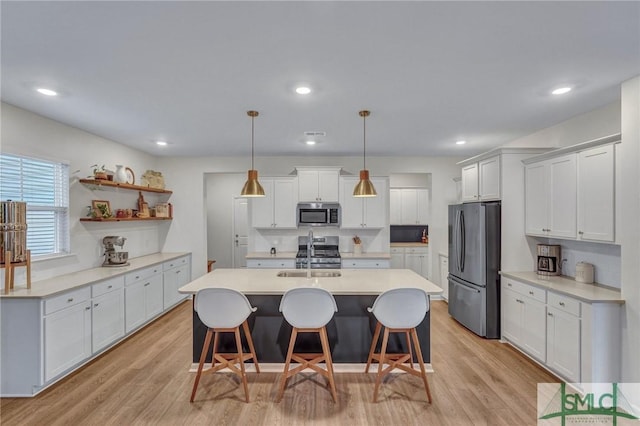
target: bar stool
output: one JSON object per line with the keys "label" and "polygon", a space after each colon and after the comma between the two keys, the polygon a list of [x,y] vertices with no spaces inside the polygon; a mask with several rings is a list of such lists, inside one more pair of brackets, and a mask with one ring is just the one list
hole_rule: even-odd
{"label": "bar stool", "polygon": [[[377,395],[382,378],[396,368],[422,378],[429,403],[431,403],[432,399],[428,383],[422,354],[416,330],[417,326],[422,322],[430,308],[429,297],[424,290],[417,288],[399,288],[386,291],[377,297],[372,307],[366,309],[376,317],[377,321],[365,371],[367,373],[373,360],[378,361],[378,369],[374,391],[373,402],[377,402]],[[386,353],[390,333],[404,333],[407,343],[408,353],[394,354]],[[419,372],[413,369],[410,335],[412,337],[420,368]],[[383,326],[385,328],[380,353],[374,353]],[[389,365],[386,369],[382,369],[385,363]],[[410,365],[403,364],[408,361]]]}
{"label": "bar stool", "polygon": [[[208,288],[197,291],[194,307],[202,323],[208,327],[190,400],[193,403],[202,373],[213,373],[225,368],[229,368],[234,373],[240,377],[244,387],[246,403],[250,401],[244,362],[252,358],[257,372],[260,372],[254,346],[248,325],[247,317],[258,308],[252,307],[245,295],[233,289],[221,288]],[[216,353],[216,349],[219,339],[219,334],[224,332],[234,333],[238,353]],[[214,332],[212,359],[212,367],[203,371],[203,367]],[[243,354],[240,332],[240,326],[242,326],[251,354]],[[239,362],[239,368],[234,365]],[[216,365],[216,360],[221,364]]]}
{"label": "bar stool", "polygon": [[[288,379],[298,373],[306,369],[311,369],[327,378],[333,400],[337,401],[336,389],[334,380],[332,359],[326,329],[326,325],[337,311],[337,306],[334,298],[331,293],[326,290],[319,288],[304,287],[288,290],[282,297],[279,310],[283,313],[285,320],[293,327],[287,354],[284,371],[281,380],[277,402],[281,401]],[[293,353],[298,333],[318,333],[321,341],[322,353]],[[292,360],[301,364],[290,370],[289,368]],[[326,370],[316,365],[324,360],[326,364]]]}

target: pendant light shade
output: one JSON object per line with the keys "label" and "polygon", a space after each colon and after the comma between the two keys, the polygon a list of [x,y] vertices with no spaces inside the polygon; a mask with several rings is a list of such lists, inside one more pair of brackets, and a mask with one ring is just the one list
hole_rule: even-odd
{"label": "pendant light shade", "polygon": [[254,169],[254,118],[260,114],[256,111],[248,111],[247,115],[251,117],[251,168],[248,172],[248,178],[243,187],[241,192],[241,196],[248,197],[262,197],[266,195],[263,188],[260,184],[258,180],[258,171]]}
{"label": "pendant light shade", "polygon": [[359,114],[363,119],[363,170],[360,171],[360,180],[354,189],[353,194],[354,197],[373,197],[378,196],[374,186],[370,180],[369,176],[369,172],[366,168],[366,117],[370,116],[370,111],[364,110],[359,112]]}

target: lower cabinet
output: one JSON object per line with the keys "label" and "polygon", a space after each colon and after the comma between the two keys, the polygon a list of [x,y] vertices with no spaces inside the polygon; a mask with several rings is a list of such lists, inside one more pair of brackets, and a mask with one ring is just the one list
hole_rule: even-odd
{"label": "lower cabinet", "polygon": [[92,344],[93,354],[98,352],[124,336],[125,332],[124,292],[122,287],[117,290],[111,292],[100,296],[92,300]]}
{"label": "lower cabinet", "polygon": [[342,269],[386,269],[390,267],[389,260],[384,258],[376,259],[366,259],[362,258],[354,259],[346,259],[342,258]]}
{"label": "lower cabinet", "polygon": [[190,279],[190,266],[188,261],[188,257],[185,257],[163,264],[164,300],[164,310],[176,304],[186,298],[189,295],[179,293],[178,289],[188,283]]}
{"label": "lower cabinet", "polygon": [[126,286],[125,291],[125,330],[127,333],[134,330],[162,312],[164,308],[163,285],[163,277],[158,266],[157,273],[141,280],[134,281]]}
{"label": "lower cabinet", "polygon": [[430,270],[430,253],[428,247],[391,247],[391,267],[397,269],[410,269],[427,279],[430,279],[431,275]]}
{"label": "lower cabinet", "polygon": [[448,260],[448,256],[440,253],[439,258],[440,285],[443,291],[442,296],[445,300],[448,300],[448,271],[449,267]]}
{"label": "lower cabinet", "polygon": [[247,268],[285,269],[295,269],[295,259],[291,258],[292,259],[247,259]]}
{"label": "lower cabinet", "polygon": [[520,283],[508,282],[502,293],[502,329],[503,337],[520,347],[533,357],[542,362],[546,361],[546,319],[545,292],[536,288],[531,288]]}
{"label": "lower cabinet", "polygon": [[547,365],[553,370],[558,372],[565,378],[572,382],[580,382],[580,318],[549,306],[547,314]]}

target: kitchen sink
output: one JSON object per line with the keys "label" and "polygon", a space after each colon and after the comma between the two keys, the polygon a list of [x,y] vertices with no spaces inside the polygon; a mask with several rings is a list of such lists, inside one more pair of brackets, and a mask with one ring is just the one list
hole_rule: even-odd
{"label": "kitchen sink", "polygon": [[[341,277],[341,272],[337,271],[331,271],[311,270],[311,277],[315,278],[336,277]],[[301,271],[295,270],[297,271],[281,271],[277,273],[277,277],[307,277],[307,270],[299,270]]]}

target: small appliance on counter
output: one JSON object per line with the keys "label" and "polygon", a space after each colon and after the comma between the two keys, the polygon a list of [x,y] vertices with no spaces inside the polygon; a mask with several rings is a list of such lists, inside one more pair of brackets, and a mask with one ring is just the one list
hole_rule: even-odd
{"label": "small appliance on counter", "polygon": [[555,245],[537,244],[537,265],[536,269],[538,275],[553,276],[560,275],[561,249],[561,245]]}
{"label": "small appliance on counter", "polygon": [[576,265],[576,270],[575,281],[578,282],[590,284],[594,282],[594,265],[589,263],[583,262],[578,262]]}
{"label": "small appliance on counter", "polygon": [[105,236],[102,241],[105,251],[104,253],[105,259],[102,266],[107,267],[120,267],[129,265],[128,258],[128,252],[120,251],[116,251],[115,246],[123,248],[126,238],[118,236]]}

